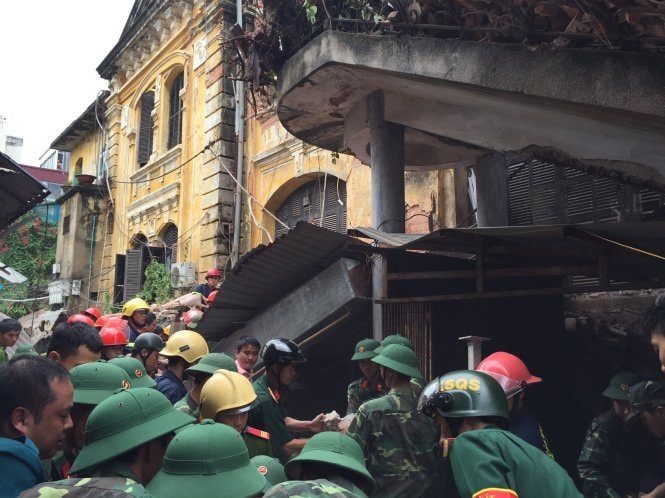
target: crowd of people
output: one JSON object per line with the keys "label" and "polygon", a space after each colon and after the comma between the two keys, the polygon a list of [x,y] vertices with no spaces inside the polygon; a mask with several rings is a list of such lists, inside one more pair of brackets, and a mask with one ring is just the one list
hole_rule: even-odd
{"label": "crowd of people", "polygon": [[[665,496],[665,464],[661,453],[665,434],[665,384],[659,379],[644,379],[629,371],[616,372],[603,392],[611,407],[592,420],[580,453],[575,481],[556,461],[544,431],[524,400],[530,386],[542,382],[516,355],[499,351],[484,358],[474,370],[451,371],[428,382],[419,369],[419,360],[409,339],[399,334],[358,341],[349,359],[358,365],[362,377],[348,384],[346,417],[334,419],[321,412],[308,421],[294,418],[285,410],[284,395],[296,377],[298,365],[308,361],[296,342],[279,337],[261,345],[255,337],[242,337],[237,343],[235,357],[212,351],[192,320],[185,329],[162,336],[146,302],[135,298],[125,303],[120,317],[104,317],[94,307],[72,316],[54,329],[45,356],[28,347],[19,348],[8,361],[5,349],[15,345],[21,330],[20,322],[10,319],[0,321],[0,464],[2,497],[184,496],[229,497],[428,497],[497,498],[545,496],[549,498]],[[658,302],[647,311],[642,327],[660,358],[665,363],[665,303]],[[254,372],[260,357],[263,370]]]}

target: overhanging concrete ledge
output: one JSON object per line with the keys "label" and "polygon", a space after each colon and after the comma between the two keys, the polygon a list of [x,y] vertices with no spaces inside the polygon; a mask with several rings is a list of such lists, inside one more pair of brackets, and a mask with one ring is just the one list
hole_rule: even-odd
{"label": "overhanging concrete ledge", "polygon": [[[326,31],[289,59],[280,72],[278,116],[286,129],[300,139],[324,148],[353,154],[368,163],[369,149],[365,131],[364,99],[373,91],[383,91],[386,97],[386,119],[404,125],[411,134],[432,149],[440,149],[438,154],[427,151],[432,162],[410,155],[407,142],[407,165],[437,167],[463,165],[477,156],[479,150],[519,150],[530,145],[555,147],[576,158],[634,162],[665,173],[665,56],[638,53],[544,48],[431,38],[373,36]],[[447,153],[451,159],[446,166]]]}

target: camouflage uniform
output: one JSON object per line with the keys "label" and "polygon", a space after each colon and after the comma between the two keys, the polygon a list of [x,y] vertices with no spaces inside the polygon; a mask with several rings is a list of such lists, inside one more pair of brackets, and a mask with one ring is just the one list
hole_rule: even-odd
{"label": "camouflage uniform", "polygon": [[176,403],[175,403],[174,407],[176,410],[189,415],[200,421],[200,408],[198,404],[192,399],[189,393],[186,396]]}
{"label": "camouflage uniform", "polygon": [[378,398],[385,394],[384,387],[380,380],[373,389],[369,384],[369,380],[363,377],[356,380],[349,384],[347,391],[347,399],[348,401],[346,414],[356,413],[360,405],[369,400]]}
{"label": "camouflage uniform", "polygon": [[346,434],[357,441],[363,449],[367,460],[367,467],[377,483],[377,488],[372,497],[423,496],[428,489],[435,475],[437,466],[434,451],[437,441],[435,429],[432,420],[417,410],[417,400],[410,387],[391,389],[387,395],[367,402],[361,405]]}
{"label": "camouflage uniform", "polygon": [[620,498],[631,492],[636,494],[639,488],[639,478],[648,463],[645,459],[647,453],[651,453],[644,444],[647,440],[640,427],[633,427],[629,430],[624,429],[624,425],[612,409],[593,419],[589,429],[577,463],[585,497],[590,498]]}
{"label": "camouflage uniform", "polygon": [[306,498],[315,497],[350,498],[367,498],[367,495],[357,487],[350,481],[338,476],[332,476],[328,479],[321,479],[306,481],[287,481],[276,485],[271,488],[264,494],[264,498]]}
{"label": "camouflage uniform", "polygon": [[110,498],[133,497],[149,498],[150,496],[142,485],[138,483],[137,479],[129,469],[120,463],[110,463],[102,467],[99,472],[90,477],[76,478],[44,483],[29,489],[19,496],[23,498],[58,498],[64,496],[75,498],[95,498],[99,497]]}
{"label": "camouflage uniform", "polygon": [[8,361],[8,358],[4,347],[0,346],[0,364],[5,363]]}

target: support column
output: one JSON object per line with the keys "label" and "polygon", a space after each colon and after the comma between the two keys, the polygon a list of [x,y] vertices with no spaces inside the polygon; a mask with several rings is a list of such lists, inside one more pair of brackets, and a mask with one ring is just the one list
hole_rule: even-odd
{"label": "support column", "polygon": [[508,214],[507,166],[504,154],[496,152],[491,152],[478,160],[474,168],[476,178],[477,220],[478,227],[505,226],[509,225]]}
{"label": "support column", "polygon": [[[405,228],[404,151],[404,127],[384,120],[384,96],[382,92],[375,92],[367,98],[367,112],[370,130],[371,180],[372,224],[375,229],[391,233],[403,233]],[[384,257],[375,256],[373,260],[372,295],[374,300],[386,297],[386,284],[387,262]],[[383,339],[382,304],[373,304],[373,337],[378,340]]]}

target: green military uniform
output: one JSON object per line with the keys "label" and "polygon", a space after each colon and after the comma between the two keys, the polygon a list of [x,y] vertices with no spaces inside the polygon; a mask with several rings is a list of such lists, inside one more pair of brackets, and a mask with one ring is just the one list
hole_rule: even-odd
{"label": "green military uniform", "polygon": [[466,432],[458,436],[454,442],[450,455],[454,479],[460,496],[478,498],[506,498],[546,496],[548,498],[578,498],[582,497],[572,480],[564,470],[543,452],[509,432],[495,427],[491,426],[484,429]]}
{"label": "green military uniform", "polygon": [[374,387],[369,385],[369,380],[363,377],[356,380],[349,384],[347,391],[347,414],[356,413],[360,405],[369,400],[379,398],[385,394],[385,388],[380,380]]}
{"label": "green military uniform", "polygon": [[259,404],[254,408],[250,412],[249,422],[251,426],[269,433],[273,455],[277,457],[280,461],[284,462],[289,458],[282,452],[281,447],[295,438],[293,436],[286,427],[285,420],[286,414],[284,408],[279,402],[279,392],[272,389],[269,383],[267,376],[264,374],[255,381],[253,385]]}
{"label": "green military uniform", "polygon": [[367,495],[357,487],[350,481],[338,476],[332,476],[328,479],[319,479],[308,481],[287,481],[276,485],[271,488],[264,494],[264,498],[304,498],[321,497],[344,498],[367,498]]}
{"label": "green military uniform", "polygon": [[367,459],[367,467],[377,483],[377,491],[371,496],[382,497],[422,496],[430,486],[437,467],[434,454],[434,449],[437,439],[434,425],[430,419],[417,411],[417,399],[410,388],[396,388],[390,390],[387,395],[367,402],[361,405],[346,434],[357,441],[363,450]]}
{"label": "green military uniform", "polygon": [[180,412],[184,413],[193,417],[200,421],[200,408],[198,404],[191,397],[189,393],[183,398],[174,405],[174,409]]}
{"label": "green military uniform", "polygon": [[4,347],[0,346],[0,364],[5,363],[8,361],[8,358]]}
{"label": "green military uniform", "polygon": [[271,458],[273,454],[270,442],[270,434],[267,432],[247,426],[243,431],[242,436],[248,451],[250,458],[261,455],[270,456]]}
{"label": "green military uniform", "polygon": [[103,466],[95,475],[89,477],[68,479],[40,484],[22,493],[19,497],[26,498],[58,498],[64,496],[75,498],[96,498],[101,496],[110,498],[133,497],[149,498],[150,496],[142,485],[137,482],[138,478],[125,466],[117,462]]}

